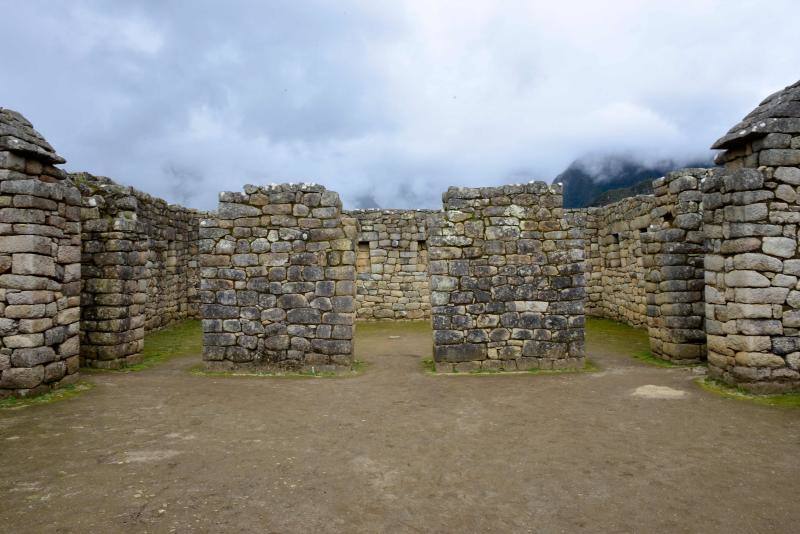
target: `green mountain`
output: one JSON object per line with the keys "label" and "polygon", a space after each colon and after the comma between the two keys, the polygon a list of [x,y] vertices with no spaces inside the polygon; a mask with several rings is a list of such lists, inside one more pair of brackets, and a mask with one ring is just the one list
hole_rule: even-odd
{"label": "green mountain", "polygon": [[711,160],[706,161],[680,162],[672,160],[665,160],[650,164],[640,162],[629,156],[608,155],[601,157],[586,157],[576,160],[562,173],[555,178],[554,182],[564,184],[564,208],[579,208],[598,205],[604,205],[630,196],[653,193],[650,183],[654,179],[660,177],[673,170],[689,167],[704,167],[713,166]]}

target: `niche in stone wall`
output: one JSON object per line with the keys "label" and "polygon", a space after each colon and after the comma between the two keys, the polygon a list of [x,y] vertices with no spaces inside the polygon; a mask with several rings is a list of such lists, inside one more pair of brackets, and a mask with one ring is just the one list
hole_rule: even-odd
{"label": "niche in stone wall", "polygon": [[369,274],[371,269],[370,260],[370,246],[368,241],[360,241],[358,244],[356,265],[358,274]]}

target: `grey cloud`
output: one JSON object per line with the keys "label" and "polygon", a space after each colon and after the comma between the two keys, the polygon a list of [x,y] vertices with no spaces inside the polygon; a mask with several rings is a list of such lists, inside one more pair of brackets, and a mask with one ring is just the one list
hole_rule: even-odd
{"label": "grey cloud", "polygon": [[725,1],[653,3],[624,0],[612,3],[494,2],[382,2],[344,1],[252,2],[238,1],[148,2],[0,0],[7,51],[0,60],[5,77],[0,87],[0,105],[23,112],[68,160],[67,168],[103,174],[170,200],[213,209],[219,190],[238,190],[245,183],[317,181],[340,192],[348,205],[375,203],[387,207],[436,207],[448,185],[488,185],[554,177],[572,161],[588,153],[624,153],[648,160],[708,158],[708,145],[771,92],[795,81],[800,63],[800,49],[793,45],[799,16],[792,0],[774,0],[769,9],[781,18],[765,17],[759,3],[736,5]]}

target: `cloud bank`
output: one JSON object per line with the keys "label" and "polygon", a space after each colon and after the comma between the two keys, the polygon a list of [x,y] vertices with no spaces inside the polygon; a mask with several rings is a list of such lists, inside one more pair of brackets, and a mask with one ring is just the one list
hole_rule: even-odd
{"label": "cloud bank", "polygon": [[103,174],[156,195],[194,207],[214,209],[219,190],[239,190],[244,183],[315,181],[340,192],[348,208],[363,204],[391,207],[439,207],[441,194],[449,185],[488,185],[535,179],[550,180],[573,160],[587,153],[624,152],[647,158],[707,158],[708,146],[768,94],[797,80],[800,69],[800,48],[796,46],[800,14],[793,0],[764,2],[703,0],[662,2],[623,0],[613,2],[491,1],[330,1],[264,2],[195,0],[191,2],[74,0],[70,2],[0,0],[7,51],[0,60],[5,76],[0,88],[0,105],[23,112],[68,161],[66,168]]}

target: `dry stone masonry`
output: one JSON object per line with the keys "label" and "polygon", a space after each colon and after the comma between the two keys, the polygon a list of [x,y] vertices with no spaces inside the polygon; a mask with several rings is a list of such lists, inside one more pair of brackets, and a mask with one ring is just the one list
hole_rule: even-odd
{"label": "dry stone masonry", "polygon": [[586,311],[588,315],[607,318],[637,327],[647,325],[647,299],[643,261],[642,234],[650,223],[650,212],[653,206],[653,198],[649,196],[638,196],[624,199],[606,206],[571,210],[566,211],[580,216],[583,222],[579,223],[584,230],[584,250],[586,261],[587,292]]}
{"label": "dry stone masonry", "polygon": [[705,359],[706,351],[704,288],[705,235],[703,229],[702,194],[699,186],[712,172],[708,169],[683,169],[653,181],[654,205],[650,215],[651,222],[647,231],[642,234],[647,302],[647,323],[652,354],[657,357],[679,363],[696,363]]}
{"label": "dry stone masonry", "polygon": [[429,264],[434,335],[434,357],[438,371],[465,371],[479,369],[524,370],[531,369],[581,368],[584,361],[584,308],[583,244],[580,238],[581,229],[568,227],[562,208],[562,191],[559,185],[550,186],[541,181],[528,184],[476,189],[450,188],[443,196],[444,210],[442,214],[432,216],[429,225]]}
{"label": "dry stone masonry", "polygon": [[266,187],[246,186],[243,193],[222,192],[218,211],[202,221],[200,233],[201,293],[204,339],[204,359],[209,369],[313,370],[318,371],[350,369],[353,359],[353,337],[355,313],[355,279],[357,220],[343,214],[338,194],[319,185],[286,184]]}
{"label": "dry stone masonry", "polygon": [[359,221],[360,227],[357,252],[357,319],[370,319],[415,320],[430,318],[430,293],[428,279],[427,229],[426,220],[434,212],[429,210],[355,210],[348,213]]}
{"label": "dry stone masonry", "polygon": [[105,178],[83,173],[68,175],[54,165],[65,162],[19,113],[0,108],[0,397],[40,393],[74,379],[79,365],[114,369],[140,361],[145,333],[191,317],[203,317],[205,365],[210,369],[339,370],[352,367],[355,319],[431,319],[434,330],[434,357],[438,371],[580,368],[584,359],[584,312],[648,328],[653,355],[684,364],[708,359],[710,375],[759,393],[800,389],[800,82],[772,95],[714,144],[720,169],[684,169],[654,181],[652,195],[629,198],[604,207],[563,211],[560,186],[541,183],[474,189],[450,188],[443,196],[444,210],[359,210],[343,213],[338,194],[316,185],[246,186],[243,193],[221,193],[219,210],[211,215],[173,205]]}
{"label": "dry stone masonry", "polygon": [[66,178],[66,174],[53,165],[65,162],[21,114],[0,107],[0,398],[11,395],[22,396],[40,393],[73,380],[79,365],[79,340],[81,259],[80,242],[80,197],[78,191]]}
{"label": "dry stone masonry", "polygon": [[82,366],[105,368],[119,368],[140,362],[145,333],[185,319],[198,317],[199,305],[197,288],[199,277],[197,257],[199,212],[173,205],[129,187],[119,185],[107,178],[78,173],[69,176],[81,191],[83,207],[81,211],[83,261],[82,314]]}
{"label": "dry stone masonry", "polygon": [[718,155],[717,161],[725,166],[726,172],[717,172],[703,183],[704,228],[708,240],[706,262],[706,324],[709,370],[711,375],[756,392],[800,390],[800,256],[797,245],[800,220],[799,190],[800,182],[800,81],[764,100],[753,112],[715,143],[713,148],[725,150]]}

